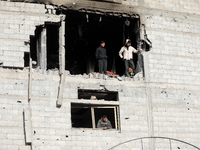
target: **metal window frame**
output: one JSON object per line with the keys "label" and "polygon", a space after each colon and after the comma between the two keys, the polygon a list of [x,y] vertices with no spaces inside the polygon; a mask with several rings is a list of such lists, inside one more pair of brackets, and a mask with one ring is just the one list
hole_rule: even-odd
{"label": "metal window frame", "polygon": [[118,130],[118,125],[119,121],[118,117],[119,119],[118,112],[119,108],[118,107],[120,106],[92,106],[91,109],[92,123],[93,130],[94,129],[96,129],[96,124],[95,123],[96,119],[95,118],[95,114],[94,109],[97,108],[97,109],[100,108],[108,108],[113,109],[114,113],[114,117],[113,115],[115,122],[114,121],[115,125],[115,129]]}
{"label": "metal window frame", "polygon": [[[91,110],[91,115],[92,119],[91,117],[92,121],[92,129],[97,129],[95,121],[96,121],[95,114],[95,113],[94,109],[97,108],[106,108],[104,109],[108,108],[113,109],[114,113],[114,114],[113,118],[114,116],[115,129],[118,130],[119,130],[120,127],[119,122],[120,124],[119,119],[119,107],[118,105],[112,106],[91,106],[87,105],[89,106],[84,106],[80,108],[90,108]],[[81,128],[80,126],[79,128]],[[89,129],[91,129],[90,127]]]}

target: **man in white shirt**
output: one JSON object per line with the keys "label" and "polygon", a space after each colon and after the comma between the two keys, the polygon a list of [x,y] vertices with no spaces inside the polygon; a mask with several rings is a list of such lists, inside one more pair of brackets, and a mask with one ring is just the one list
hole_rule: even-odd
{"label": "man in white shirt", "polygon": [[133,72],[135,76],[136,71],[135,70],[135,66],[133,60],[133,53],[137,53],[141,51],[141,48],[140,50],[136,50],[135,48],[131,46],[131,41],[128,39],[127,38],[125,45],[126,46],[123,46],[119,52],[119,56],[124,60],[125,66],[125,76],[130,77],[129,70],[129,65],[130,67],[133,71]]}

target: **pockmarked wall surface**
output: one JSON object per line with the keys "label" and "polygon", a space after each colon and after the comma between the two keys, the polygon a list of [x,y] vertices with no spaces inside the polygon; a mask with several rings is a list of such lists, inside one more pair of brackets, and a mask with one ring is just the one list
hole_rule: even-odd
{"label": "pockmarked wall surface", "polygon": [[[43,71],[37,68],[32,69],[31,74],[29,67],[24,67],[24,53],[30,52],[30,36],[35,34],[36,26],[40,26],[45,24],[45,22],[60,22],[61,16],[55,14],[55,6],[49,5],[31,3],[0,1],[0,63],[2,63],[0,71],[0,150],[18,150],[59,150],[67,149],[76,150],[82,149],[101,150],[108,149],[120,143],[133,139],[145,137],[165,137],[178,139],[200,147],[199,138],[200,140],[200,79],[198,76],[200,72],[200,46],[199,42],[200,34],[199,7],[199,2],[195,1],[183,1],[179,2],[171,1],[146,0],[142,1],[131,0],[122,2],[123,7],[129,7],[133,8],[133,12],[139,14],[141,25],[145,25],[145,30],[149,40],[153,43],[150,51],[146,52],[142,52],[144,59],[144,72],[145,76],[142,80],[130,79],[119,81],[117,79],[107,80],[78,75],[70,75],[66,70],[65,77],[62,106],[58,108],[57,103],[60,81],[59,70],[51,70]],[[118,106],[118,129],[105,130],[88,128],[76,128],[72,127],[72,123],[71,107],[73,103],[100,106]],[[78,99],[78,89],[101,90],[102,88],[111,91],[117,91],[119,101],[111,101]],[[161,139],[156,140],[146,139],[143,142],[143,149],[166,149],[170,147],[169,141]],[[136,141],[124,144],[115,149],[142,149],[141,141]],[[170,143],[174,149],[195,149],[185,144],[177,142]]]}

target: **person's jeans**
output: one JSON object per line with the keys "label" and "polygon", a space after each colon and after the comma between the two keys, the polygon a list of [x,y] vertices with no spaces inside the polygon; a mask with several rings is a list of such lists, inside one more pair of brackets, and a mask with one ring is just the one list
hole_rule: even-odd
{"label": "person's jeans", "polygon": [[107,74],[107,59],[100,59],[98,60],[99,66],[99,73],[102,73]]}
{"label": "person's jeans", "polygon": [[136,71],[135,70],[135,66],[133,60],[132,59],[130,60],[124,60],[125,64],[125,76],[130,76],[129,71],[129,67],[130,65],[130,69],[131,67],[135,76]]}

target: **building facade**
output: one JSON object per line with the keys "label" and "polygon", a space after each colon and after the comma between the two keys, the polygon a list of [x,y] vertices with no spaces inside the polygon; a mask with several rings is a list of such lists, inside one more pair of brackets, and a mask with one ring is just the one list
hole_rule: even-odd
{"label": "building facade", "polygon": [[[37,0],[17,1],[0,1],[0,99],[0,150],[7,150],[60,150],[70,149],[75,150],[83,149],[94,150],[115,149],[124,150],[129,149],[138,150],[145,149],[154,150],[177,149],[194,150],[200,148],[200,80],[199,76],[200,70],[200,2],[195,0],[174,1],[170,0],[114,0],[100,1],[78,0],[63,0],[41,1]],[[95,73],[97,69],[97,63],[93,56],[95,49],[98,45],[100,40],[105,39],[108,53],[108,69],[122,76],[124,69],[123,61],[119,58],[118,53],[126,38],[130,38],[134,47],[144,49],[141,53],[134,56],[134,61],[137,68],[137,74],[132,78],[123,78],[122,82],[114,78],[105,78]],[[97,122],[103,115],[107,115],[113,127],[109,130],[103,130],[96,127]]]}

